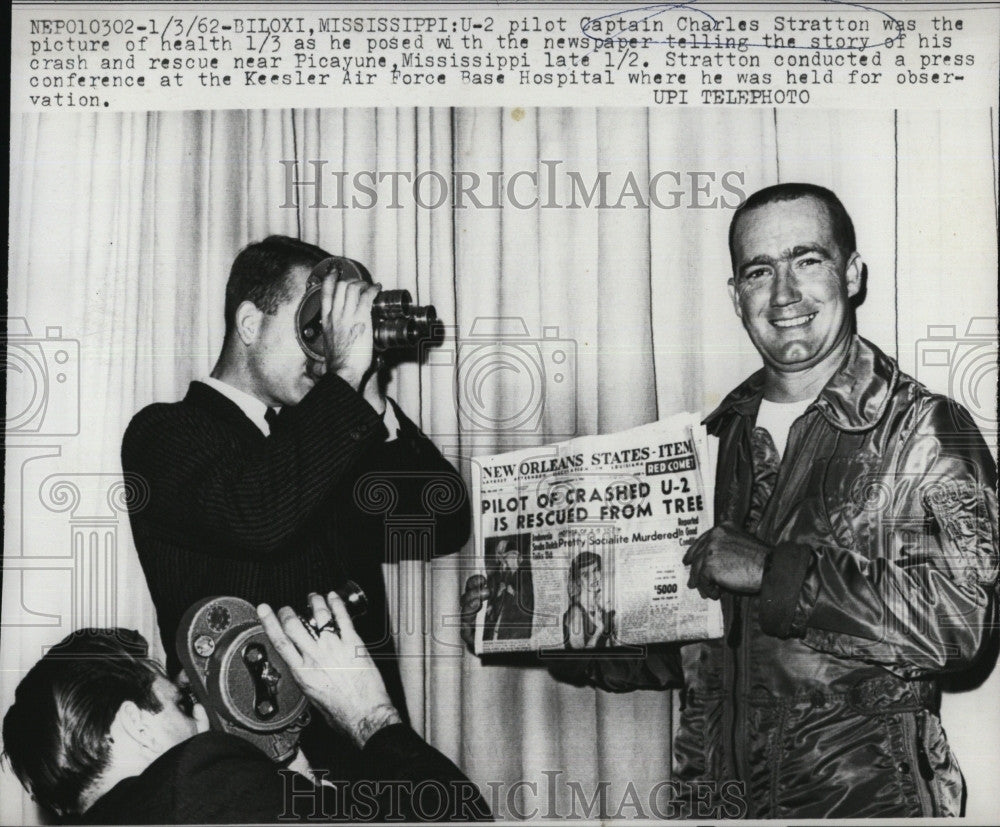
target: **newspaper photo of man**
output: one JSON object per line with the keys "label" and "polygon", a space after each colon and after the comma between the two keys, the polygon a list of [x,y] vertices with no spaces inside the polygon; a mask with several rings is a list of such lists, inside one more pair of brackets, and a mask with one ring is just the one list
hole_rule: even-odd
{"label": "newspaper photo of man", "polygon": [[530,535],[522,534],[492,539],[493,549],[487,554],[488,560],[487,584],[489,595],[484,627],[484,640],[526,639],[531,637],[534,600],[530,555],[526,550]]}
{"label": "newspaper photo of man", "polygon": [[567,583],[569,605],[562,619],[564,644],[566,649],[598,649],[613,645],[614,635],[614,612],[606,609],[602,599],[603,590],[602,557],[593,551],[582,551],[572,561],[569,568]]}

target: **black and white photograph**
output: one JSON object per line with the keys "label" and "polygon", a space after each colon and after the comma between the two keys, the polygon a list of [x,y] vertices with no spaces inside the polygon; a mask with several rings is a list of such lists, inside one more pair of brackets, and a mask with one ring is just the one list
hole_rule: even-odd
{"label": "black and white photograph", "polygon": [[502,640],[531,637],[533,620],[534,598],[530,550],[530,533],[493,538],[487,545],[487,585],[489,596],[486,601],[483,636],[487,640]]}
{"label": "black and white photograph", "polygon": [[594,551],[582,551],[571,560],[567,580],[568,605],[562,619],[564,642],[566,649],[600,649],[614,644],[614,610],[606,609],[602,556]]}
{"label": "black and white photograph", "polygon": [[[232,66],[246,52],[264,78],[292,69],[317,9],[219,4],[228,38],[211,31],[208,4],[18,4],[12,58],[2,594],[0,824],[1000,819],[1000,600],[997,514],[997,37],[975,63],[955,60],[971,30],[1000,32],[1000,11],[804,4],[776,19],[773,4],[632,10],[673,21],[645,45],[593,41],[579,67],[546,68],[531,50],[580,18],[591,41],[627,7],[331,4],[321,36],[388,56],[389,96],[337,100],[345,73],[265,93]],[[687,413],[708,429],[712,512],[676,553],[681,581],[630,580],[613,543],[568,553],[558,579],[546,572],[524,501],[475,502],[475,458],[613,433]],[[653,105],[623,90],[630,57],[707,54],[681,38],[707,14],[718,24],[711,38],[757,23],[768,36],[807,38],[790,21],[914,21],[906,68],[890,69],[900,45],[769,46],[775,55],[879,55],[883,82],[900,84],[899,101],[855,103],[843,64],[841,98]],[[203,89],[149,89],[148,106],[83,84],[126,35],[70,32],[97,19],[131,19],[172,60],[216,60]],[[676,591],[719,603],[722,636],[620,648],[613,590],[649,590],[670,611]],[[405,88],[396,41],[424,36],[428,61],[440,26],[486,45],[456,47],[447,60],[507,58],[504,90],[464,82]],[[556,606],[562,646],[508,658],[473,654],[473,625],[487,641],[531,638],[536,604]],[[608,72],[622,99],[590,80],[543,87],[508,63],[524,53],[531,73]],[[113,105],[43,107],[71,71],[81,88]],[[674,444],[635,460],[648,475],[676,473]],[[679,476],[652,489],[651,508],[684,508]],[[584,475],[600,458],[583,455],[532,471]],[[232,70],[225,103],[205,103],[213,73]],[[432,77],[501,71],[478,63],[424,69]],[[941,74],[919,99],[905,72]]]}

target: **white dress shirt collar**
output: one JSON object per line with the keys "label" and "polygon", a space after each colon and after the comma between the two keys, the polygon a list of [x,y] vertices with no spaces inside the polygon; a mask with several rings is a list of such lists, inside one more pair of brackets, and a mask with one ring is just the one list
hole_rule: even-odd
{"label": "white dress shirt collar", "polygon": [[214,377],[208,376],[201,380],[205,384],[211,387],[235,403],[244,413],[261,431],[267,437],[270,433],[270,427],[265,417],[268,407],[265,403],[253,396],[233,386]]}
{"label": "white dress shirt collar", "polygon": [[[214,377],[208,376],[200,381],[218,391],[236,404],[244,413],[261,431],[266,436],[270,436],[270,427],[266,419],[267,405],[255,397]],[[383,421],[389,433],[386,441],[390,442],[398,438],[401,426],[391,401],[387,397],[386,402],[386,408],[383,414]]]}

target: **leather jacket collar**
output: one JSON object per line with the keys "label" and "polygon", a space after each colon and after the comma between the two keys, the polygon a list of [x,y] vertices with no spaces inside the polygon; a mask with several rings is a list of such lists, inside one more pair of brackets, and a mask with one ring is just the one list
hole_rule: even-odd
{"label": "leather jacket collar", "polygon": [[[829,381],[809,408],[818,410],[835,429],[848,432],[865,431],[875,426],[884,414],[898,380],[899,372],[897,364],[872,344],[859,336],[855,335],[842,365]],[[752,375],[729,394],[723,401],[703,422],[710,428],[731,411],[742,416],[755,417],[763,394],[764,370],[762,369]]]}

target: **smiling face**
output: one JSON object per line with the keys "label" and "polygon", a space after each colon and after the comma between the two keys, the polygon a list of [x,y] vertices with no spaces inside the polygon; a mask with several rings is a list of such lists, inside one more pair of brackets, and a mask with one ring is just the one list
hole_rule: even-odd
{"label": "smiling face", "polygon": [[754,345],[769,368],[785,373],[801,371],[839,361],[851,332],[850,298],[860,290],[862,261],[856,252],[843,253],[835,242],[831,218],[823,202],[808,196],[786,201],[771,202],[752,209],[739,218],[733,238],[734,276],[729,285],[734,307]]}

